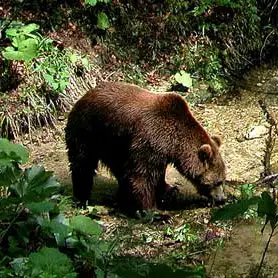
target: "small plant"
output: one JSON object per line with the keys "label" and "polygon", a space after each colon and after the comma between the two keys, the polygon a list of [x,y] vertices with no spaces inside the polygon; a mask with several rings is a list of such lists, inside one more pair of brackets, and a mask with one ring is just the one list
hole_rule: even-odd
{"label": "small plant", "polygon": [[[110,26],[108,17],[105,12],[99,12],[97,16],[97,27],[100,29],[105,30],[109,28]],[[97,3],[102,3],[106,4],[110,2],[112,0],[85,0],[85,4],[86,4],[93,7],[97,5]]]}
{"label": "small plant", "polygon": [[6,36],[11,39],[11,46],[6,47],[2,52],[2,54],[6,59],[11,60],[27,61],[32,59],[38,56],[39,52],[39,45],[40,37],[34,32],[39,29],[39,25],[35,24],[31,24],[25,25],[21,23],[13,23],[11,27],[6,30]]}
{"label": "small plant", "polygon": [[240,187],[241,194],[241,198],[244,199],[249,199],[253,197],[254,197],[255,193],[255,188],[256,188],[254,184],[242,184]]}
{"label": "small plant", "polygon": [[[260,263],[256,273],[255,277],[259,277],[267,252],[269,245],[278,225],[278,220],[277,207],[276,200],[274,200],[269,192],[266,191],[261,194],[260,198],[255,196],[244,198],[232,204],[227,205],[221,209],[213,211],[213,215],[211,221],[222,220],[229,220],[242,215],[252,206],[257,205],[257,216],[265,218],[265,223],[263,227],[261,232],[263,233],[265,228],[268,223],[271,228],[271,232],[268,240],[264,249]],[[250,187],[246,186],[244,190],[249,194]]]}
{"label": "small plant", "polygon": [[[249,199],[254,197],[255,196],[255,192],[256,186],[253,184],[242,184],[240,187],[240,191],[241,193],[240,198],[243,199]],[[257,215],[257,211],[255,206],[251,206],[244,212],[243,217],[243,218],[247,219],[251,219],[256,217]]]}
{"label": "small plant", "polygon": [[192,230],[189,224],[187,223],[186,223],[182,225],[174,229],[173,229],[170,227],[168,227],[166,231],[166,235],[176,241],[181,242],[187,242],[189,243],[196,242],[200,239],[199,238]]}

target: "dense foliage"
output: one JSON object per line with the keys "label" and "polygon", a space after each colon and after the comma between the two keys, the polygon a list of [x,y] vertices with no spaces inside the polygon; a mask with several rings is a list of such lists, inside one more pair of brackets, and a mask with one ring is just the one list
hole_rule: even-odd
{"label": "dense foliage", "polygon": [[[179,277],[184,274],[188,277],[205,277],[204,268],[188,269],[173,269],[165,264],[156,264],[133,257],[120,257],[115,254],[120,246],[119,238],[104,241],[105,229],[102,223],[80,214],[74,212],[68,197],[60,195],[62,187],[57,181],[52,172],[47,171],[41,166],[32,166],[24,169],[21,165],[28,161],[28,150],[21,145],[12,144],[6,139],[0,139],[0,191],[1,195],[0,204],[0,253],[1,257],[0,266],[0,277],[75,277],[84,275],[92,277],[160,277],[167,274],[172,277]],[[184,234],[181,239],[186,236],[186,230],[180,229]]]}

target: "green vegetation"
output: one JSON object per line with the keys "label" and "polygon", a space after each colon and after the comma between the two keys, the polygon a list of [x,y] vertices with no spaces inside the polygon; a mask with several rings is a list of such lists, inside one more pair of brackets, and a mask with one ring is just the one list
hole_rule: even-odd
{"label": "green vegetation", "polygon": [[[90,87],[91,80],[100,77],[92,71],[92,66],[101,68],[104,73],[114,80],[120,79],[139,84],[158,84],[162,79],[174,80],[173,89],[178,90],[193,86],[187,98],[195,103],[227,92],[241,74],[251,66],[264,60],[275,46],[277,41],[277,32],[275,26],[276,3],[250,0],[224,1],[209,0],[195,1],[168,0],[163,2],[151,1],[144,2],[132,1],[87,0],[74,6],[68,1],[63,5],[51,0],[42,4],[39,0],[35,6],[26,0],[15,3],[9,2],[3,7],[10,11],[0,22],[0,49],[2,53],[0,71],[2,78],[0,82],[0,102],[3,107],[0,112],[0,135],[8,137],[16,137],[23,132],[31,133],[36,125],[54,124],[58,113],[68,110],[74,100]],[[50,39],[49,34],[54,34],[63,29],[66,45],[78,45],[78,40],[87,37],[96,48],[89,46],[85,50],[79,46],[74,50],[65,46],[59,41]],[[41,18],[42,12],[46,14],[47,22]],[[95,56],[94,61],[86,57],[86,55]],[[29,20],[28,15],[34,20]],[[44,11],[40,10],[43,5]]]}
{"label": "green vegetation", "polygon": [[[4,61],[3,83],[15,79],[11,76],[16,73],[8,69],[11,68],[20,71],[20,76],[24,81],[17,80],[16,85],[20,82],[22,84],[12,98],[8,96],[8,91],[2,91],[0,99],[1,104],[0,117],[0,135],[8,137],[16,137],[20,134],[26,131],[30,133],[37,125],[41,126],[45,124],[54,124],[55,120],[59,112],[65,112],[71,105],[77,96],[77,92],[72,92],[68,97],[67,93],[69,89],[71,77],[77,79],[79,75],[84,76],[91,68],[89,60],[86,56],[79,53],[71,49],[64,49],[54,45],[54,41],[49,38],[44,38],[37,32],[40,27],[36,24],[30,24],[26,25],[19,22],[11,22],[5,30],[4,35],[11,40],[11,45],[3,48],[2,53]],[[11,89],[13,88],[13,84],[11,84]],[[5,90],[9,88],[1,88]]]}
{"label": "green vegetation", "polygon": [[[0,190],[1,194],[0,205],[0,252],[1,256],[0,267],[0,277],[77,277],[77,275],[97,275],[97,277],[140,277],[144,276],[155,277],[167,274],[173,277],[180,277],[180,275],[188,275],[185,277],[205,277],[204,269],[200,267],[196,268],[173,268],[168,265],[150,262],[134,257],[118,255],[122,239],[127,240],[127,234],[122,238],[118,236],[105,240],[105,229],[101,222],[80,214],[74,210],[68,197],[60,195],[62,188],[55,178],[52,172],[47,171],[41,166],[32,166],[24,169],[21,165],[28,161],[28,150],[20,144],[12,144],[6,139],[0,139]],[[168,235],[179,241],[189,241],[196,240],[189,233],[189,225],[183,225],[176,231],[167,230]]]}
{"label": "green vegetation", "polygon": [[[213,210],[213,215],[211,219],[212,222],[216,221],[225,220],[230,220],[239,217],[246,216],[246,214],[250,208],[255,206],[257,209],[257,216],[265,219],[265,222],[261,231],[263,234],[265,227],[269,224],[271,228],[271,231],[267,242],[262,254],[261,260],[256,269],[252,269],[253,277],[260,277],[260,273],[264,264],[264,261],[267,254],[268,248],[272,238],[273,237],[278,226],[277,204],[275,199],[268,191],[264,191],[260,196],[253,196],[252,185],[246,185],[243,190],[243,198],[236,202],[229,204],[222,208],[218,210]],[[274,186],[277,187],[277,177],[274,181]]]}

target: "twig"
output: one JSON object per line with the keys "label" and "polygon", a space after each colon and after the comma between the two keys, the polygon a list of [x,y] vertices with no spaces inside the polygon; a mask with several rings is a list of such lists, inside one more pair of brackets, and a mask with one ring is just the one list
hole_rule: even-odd
{"label": "twig", "polygon": [[267,36],[264,41],[262,48],[261,46],[260,55],[260,64],[262,61],[262,52],[265,47],[267,41],[269,37],[272,33],[274,33],[275,30],[273,29]]}
{"label": "twig", "polygon": [[260,264],[257,271],[255,278],[258,278],[262,267],[264,262],[265,257],[270,243],[272,237],[274,233],[275,228],[273,228],[271,232],[268,240],[266,245],[261,259]]}
{"label": "twig", "polygon": [[23,206],[22,206],[17,214],[10,223],[9,226],[5,229],[7,230],[4,230],[2,234],[3,234],[0,239],[0,247],[1,245],[3,240],[10,229],[18,218],[22,213],[24,211],[25,207]]}

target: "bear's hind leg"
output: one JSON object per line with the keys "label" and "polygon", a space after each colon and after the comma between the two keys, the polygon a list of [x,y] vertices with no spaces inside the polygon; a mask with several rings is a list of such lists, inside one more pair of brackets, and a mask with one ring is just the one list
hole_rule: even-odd
{"label": "bear's hind leg", "polygon": [[120,205],[123,210],[129,214],[134,214],[138,210],[151,210],[156,206],[155,201],[155,196],[154,187],[144,178],[133,177],[120,181],[119,182],[119,191]]}
{"label": "bear's hind leg", "polygon": [[166,206],[167,201],[177,194],[179,191],[179,187],[176,185],[169,184],[165,181],[165,177],[166,167],[162,172],[161,170],[159,181],[156,187],[156,201],[158,208],[163,209],[165,209],[165,204]]}

